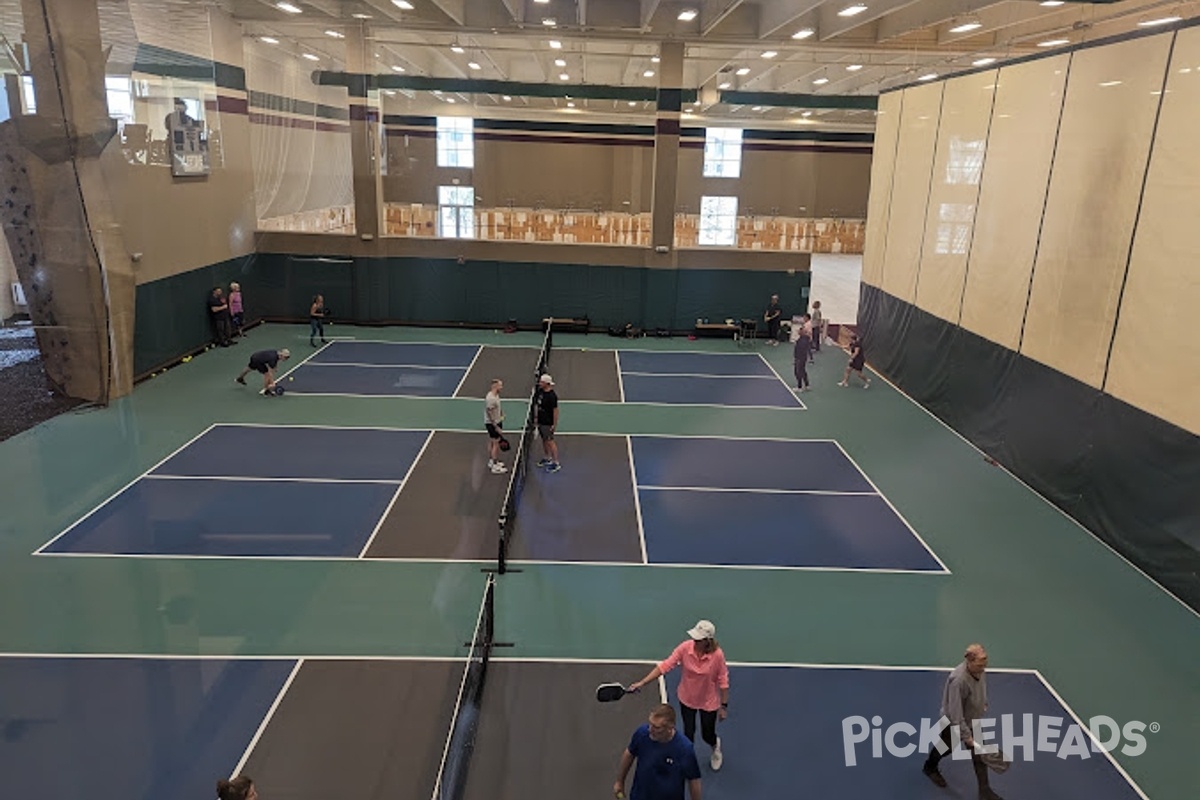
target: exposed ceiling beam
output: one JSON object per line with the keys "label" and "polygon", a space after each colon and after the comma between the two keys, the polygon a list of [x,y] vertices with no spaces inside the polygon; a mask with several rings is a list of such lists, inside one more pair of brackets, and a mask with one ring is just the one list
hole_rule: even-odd
{"label": "exposed ceiling beam", "polygon": [[780,31],[796,23],[800,18],[816,9],[822,5],[823,0],[769,0],[760,6],[760,14],[758,30],[758,38],[767,38],[783,32],[789,35],[795,31]]}
{"label": "exposed ceiling beam", "polygon": [[[1029,15],[1035,16],[1046,13],[1034,4],[1027,10],[1003,0],[927,0],[895,11],[880,20],[877,33],[879,41],[885,41],[915,31],[949,22],[957,17],[972,15],[997,21],[1010,17]],[[947,34],[954,39],[969,35],[977,37],[983,30],[977,30],[966,34]],[[943,31],[939,31],[939,42],[943,37]]]}
{"label": "exposed ceiling beam", "polygon": [[458,25],[465,25],[465,0],[429,0],[430,3]]}
{"label": "exposed ceiling beam", "polygon": [[649,29],[650,23],[660,4],[660,0],[640,0],[640,12],[641,29]]}
{"label": "exposed ceiling beam", "polygon": [[524,23],[525,19],[525,5],[524,0],[502,0],[503,4],[508,11],[513,21],[517,23]]}
{"label": "exposed ceiling beam", "polygon": [[742,4],[745,0],[703,0],[700,10],[699,18],[701,29],[701,36],[707,35],[731,13]]}
{"label": "exposed ceiling beam", "polygon": [[838,0],[821,6],[818,13],[817,35],[820,41],[824,42],[863,26],[867,25],[908,6],[920,0],[870,0],[868,10],[849,17],[839,16],[839,12],[851,4],[851,0]]}
{"label": "exposed ceiling beam", "polygon": [[397,7],[388,0],[363,0],[365,4],[375,11],[379,12],[387,21],[397,23],[401,22],[403,14]]}

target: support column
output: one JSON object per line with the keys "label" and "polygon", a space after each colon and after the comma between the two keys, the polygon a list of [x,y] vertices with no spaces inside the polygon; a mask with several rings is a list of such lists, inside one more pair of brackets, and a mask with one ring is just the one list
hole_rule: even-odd
{"label": "support column", "polygon": [[132,391],[135,285],[132,267],[101,170],[99,156],[117,129],[108,114],[104,81],[105,61],[95,0],[22,0],[24,26],[38,112],[30,116],[15,115],[0,125],[0,150],[10,157],[0,159],[0,184],[9,202],[0,207],[0,217],[37,334],[46,374],[68,396],[103,403]]}
{"label": "support column", "polygon": [[654,157],[654,179],[652,193],[652,215],[651,244],[657,251],[663,248],[674,249],[674,227],[677,187],[684,49],[682,41],[662,42],[660,49],[660,77],[657,104]]}
{"label": "support column", "polygon": [[348,88],[349,115],[351,132],[353,183],[356,231],[362,239],[375,239],[381,234],[382,184],[380,174],[380,138],[383,129],[377,88],[370,86],[366,76],[372,72],[374,62],[365,38],[365,26],[348,26],[345,30],[346,71],[354,76]]}

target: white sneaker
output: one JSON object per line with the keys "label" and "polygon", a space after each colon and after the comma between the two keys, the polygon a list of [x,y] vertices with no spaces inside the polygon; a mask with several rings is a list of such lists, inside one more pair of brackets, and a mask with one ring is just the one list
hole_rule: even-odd
{"label": "white sneaker", "polygon": [[720,770],[723,762],[723,755],[720,748],[721,742],[718,736],[716,747],[713,750],[710,761],[711,768],[715,771]]}
{"label": "white sneaker", "polygon": [[503,474],[507,472],[507,468],[503,463],[499,462],[494,462],[490,468],[490,471],[494,474]]}

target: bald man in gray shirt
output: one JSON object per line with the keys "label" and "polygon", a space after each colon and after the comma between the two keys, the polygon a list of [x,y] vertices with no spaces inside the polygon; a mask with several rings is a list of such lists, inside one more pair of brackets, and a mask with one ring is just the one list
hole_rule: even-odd
{"label": "bald man in gray shirt", "polygon": [[[942,731],[941,740],[949,753],[952,749],[952,732],[956,725],[964,749],[970,749],[973,767],[979,788],[979,800],[1003,800],[989,786],[988,769],[980,754],[974,750],[973,723],[983,718],[988,706],[986,681],[987,653],[981,644],[970,644],[964,654],[964,661],[951,672],[944,686],[941,703],[940,713],[948,719],[950,724]],[[940,787],[948,785],[938,770],[938,764],[944,756],[935,742],[923,767],[924,774]]]}

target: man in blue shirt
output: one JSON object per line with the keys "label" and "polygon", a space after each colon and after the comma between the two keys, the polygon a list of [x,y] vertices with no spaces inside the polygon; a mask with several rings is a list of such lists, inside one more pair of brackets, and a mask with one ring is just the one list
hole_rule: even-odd
{"label": "man in blue shirt", "polygon": [[651,711],[648,723],[641,726],[633,733],[630,743],[622,755],[617,780],[614,785],[614,796],[620,800],[624,797],[624,787],[628,773],[635,760],[637,764],[629,800],[685,800],[684,788],[686,783],[691,800],[701,800],[700,768],[691,742],[676,730],[676,717],[674,708],[668,704],[660,704]]}

